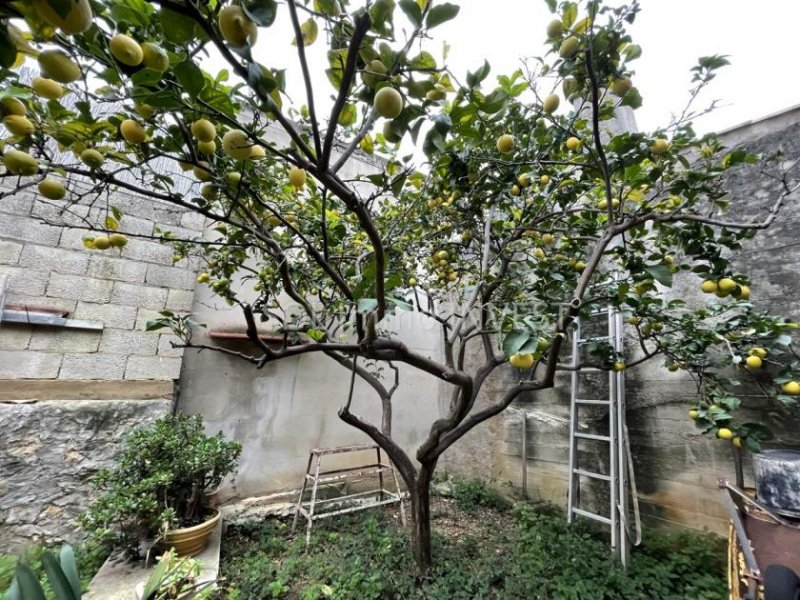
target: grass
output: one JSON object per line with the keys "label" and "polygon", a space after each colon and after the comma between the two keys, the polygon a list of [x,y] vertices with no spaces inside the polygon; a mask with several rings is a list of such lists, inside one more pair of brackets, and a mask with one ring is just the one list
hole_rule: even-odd
{"label": "grass", "polygon": [[432,511],[435,567],[430,579],[416,586],[407,529],[401,526],[396,508],[358,513],[315,523],[311,545],[306,549],[302,535],[291,538],[288,524],[277,519],[229,528],[223,541],[221,572],[224,580],[218,597],[225,600],[248,600],[278,598],[303,600],[340,599],[428,599],[432,600],[519,599],[599,600],[604,599],[712,600],[728,598],[725,577],[725,541],[718,537],[688,533],[670,534],[654,531],[645,532],[646,545],[634,550],[631,567],[625,573],[609,556],[607,542],[600,531],[586,524],[569,525],[553,510],[520,505],[513,509],[483,485],[475,482],[454,485],[454,499],[435,498]]}

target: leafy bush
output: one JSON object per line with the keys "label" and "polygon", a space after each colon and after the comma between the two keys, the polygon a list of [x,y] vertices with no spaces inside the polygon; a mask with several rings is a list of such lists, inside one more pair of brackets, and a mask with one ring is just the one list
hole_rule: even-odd
{"label": "leafy bush", "polygon": [[126,440],[125,447],[113,468],[100,470],[92,483],[102,494],[80,518],[83,527],[97,540],[105,544],[118,544],[131,557],[137,557],[140,540],[154,536],[165,529],[196,524],[203,521],[207,513],[207,492],[219,485],[224,477],[234,469],[241,450],[240,444],[225,441],[221,433],[208,437],[203,430],[202,417],[177,414],[160,418],[151,425],[137,429]]}
{"label": "leafy bush", "polygon": [[461,508],[468,511],[473,511],[480,507],[489,508],[502,511],[507,510],[512,506],[511,502],[504,497],[501,493],[484,481],[479,479],[457,479],[453,480],[451,485],[453,496]]}

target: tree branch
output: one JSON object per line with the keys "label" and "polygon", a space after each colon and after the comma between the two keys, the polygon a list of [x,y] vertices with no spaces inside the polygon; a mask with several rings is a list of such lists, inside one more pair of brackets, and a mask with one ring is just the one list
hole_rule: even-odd
{"label": "tree branch", "polygon": [[[371,25],[371,18],[368,11],[364,12],[355,18],[354,31],[348,47],[347,58],[343,72],[342,80],[337,97],[331,112],[324,142],[322,153],[319,159],[320,170],[324,171],[328,170],[335,133],[340,115],[346,103],[355,73],[360,45]],[[333,172],[337,171],[334,167]]]}
{"label": "tree branch", "polygon": [[312,82],[307,62],[305,51],[305,44],[297,14],[296,5],[295,0],[288,0],[288,5],[297,45],[297,49],[305,86],[310,118],[312,125],[312,132],[314,141],[316,157],[320,158],[322,152],[322,148],[319,129],[319,124],[317,120],[315,106]]}

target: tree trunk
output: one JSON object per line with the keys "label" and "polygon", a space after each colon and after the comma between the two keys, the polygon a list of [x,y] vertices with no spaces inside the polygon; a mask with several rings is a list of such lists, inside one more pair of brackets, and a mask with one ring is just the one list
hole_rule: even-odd
{"label": "tree trunk", "polygon": [[413,486],[409,486],[409,492],[411,496],[413,529],[413,537],[412,541],[417,574],[417,578],[423,578],[428,576],[432,567],[431,533],[430,514],[430,487],[432,472],[423,467],[418,474]]}

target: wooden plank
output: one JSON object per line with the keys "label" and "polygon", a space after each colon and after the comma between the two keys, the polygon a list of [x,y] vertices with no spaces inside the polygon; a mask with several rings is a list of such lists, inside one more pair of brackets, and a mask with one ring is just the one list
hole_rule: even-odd
{"label": "wooden plank", "polygon": [[95,400],[126,399],[137,400],[165,398],[172,398],[174,393],[174,385],[172,381],[145,380],[43,380],[22,379],[0,381],[0,402],[22,402],[52,400]]}

